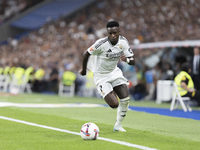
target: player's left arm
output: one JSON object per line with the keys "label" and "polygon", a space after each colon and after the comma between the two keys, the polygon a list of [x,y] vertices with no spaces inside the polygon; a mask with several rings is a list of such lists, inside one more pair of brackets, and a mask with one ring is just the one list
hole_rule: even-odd
{"label": "player's left arm", "polygon": [[126,57],[123,53],[120,58],[121,60],[129,64],[130,65],[135,65],[135,63],[134,56],[128,57]]}
{"label": "player's left arm", "polygon": [[128,41],[125,37],[121,36],[122,41],[121,45],[123,50],[123,53],[120,58],[121,60],[129,64],[130,65],[135,65],[134,53],[133,52],[130,46]]}
{"label": "player's left arm", "polygon": [[130,46],[128,45],[126,45],[130,47],[128,47],[123,51],[125,52],[121,55],[120,59],[125,62],[129,64],[130,65],[135,65],[135,61],[133,52]]}

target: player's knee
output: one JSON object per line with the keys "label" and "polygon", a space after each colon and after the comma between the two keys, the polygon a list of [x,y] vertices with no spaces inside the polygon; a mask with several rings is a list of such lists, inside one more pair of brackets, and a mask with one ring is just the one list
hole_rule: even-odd
{"label": "player's knee", "polygon": [[111,108],[116,109],[119,107],[116,105],[110,105]]}
{"label": "player's knee", "polygon": [[113,103],[109,105],[110,107],[114,109],[118,108],[119,103]]}

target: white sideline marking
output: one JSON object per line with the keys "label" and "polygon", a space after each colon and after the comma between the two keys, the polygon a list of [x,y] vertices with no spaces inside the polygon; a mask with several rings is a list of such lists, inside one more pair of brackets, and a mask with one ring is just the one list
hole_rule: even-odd
{"label": "white sideline marking", "polygon": [[4,102],[0,102],[0,107],[19,107],[34,108],[54,108],[69,107],[104,107],[104,105],[100,104],[94,104],[80,103],[64,104],[60,103],[62,104],[47,104],[31,103],[20,103]]}
{"label": "white sideline marking", "polygon": [[[76,132],[74,132],[67,130],[57,128],[43,125],[41,125],[34,123],[29,122],[21,120],[10,118],[2,116],[0,116],[0,119],[2,119],[16,122],[29,125],[43,128],[48,129],[49,129],[62,132],[73,134],[81,136],[80,135],[80,133]],[[110,141],[108,142],[116,143],[118,144],[127,146],[137,148],[143,150],[158,150],[156,149],[143,146],[130,143],[122,141],[110,139],[101,137],[98,137],[99,140]]]}

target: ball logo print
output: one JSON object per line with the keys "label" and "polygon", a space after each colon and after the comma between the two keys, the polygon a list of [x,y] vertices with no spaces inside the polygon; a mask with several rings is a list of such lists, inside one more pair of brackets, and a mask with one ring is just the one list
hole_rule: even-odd
{"label": "ball logo print", "polygon": [[97,125],[93,123],[85,123],[81,128],[81,129],[80,133],[82,138],[85,140],[96,140],[98,138],[99,134],[99,129]]}

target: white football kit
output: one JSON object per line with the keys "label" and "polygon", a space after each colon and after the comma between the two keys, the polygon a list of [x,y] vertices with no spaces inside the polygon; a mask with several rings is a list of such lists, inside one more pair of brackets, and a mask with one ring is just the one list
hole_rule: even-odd
{"label": "white football kit", "polygon": [[102,38],[98,40],[87,50],[91,55],[89,59],[87,67],[88,67],[88,69],[92,71],[94,75],[94,81],[97,87],[98,91],[101,95],[104,98],[107,94],[113,90],[113,87],[123,84],[127,84],[128,80],[124,77],[122,72],[117,66],[119,60],[121,55],[123,54],[127,57],[131,57],[134,55],[130,47],[128,42],[125,37],[119,35],[119,39],[117,44],[116,45],[112,45],[109,40],[108,37]]}

